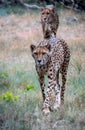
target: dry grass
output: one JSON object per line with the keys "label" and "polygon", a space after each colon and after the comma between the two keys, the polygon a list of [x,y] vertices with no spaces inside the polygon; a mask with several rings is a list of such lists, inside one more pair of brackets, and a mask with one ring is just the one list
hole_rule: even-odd
{"label": "dry grass", "polygon": [[[63,38],[68,44],[70,48],[71,52],[71,59],[69,67],[68,76],[67,87],[65,95],[65,105],[61,109],[59,112],[55,112],[51,113],[48,117],[44,117],[41,111],[42,107],[42,99],[40,90],[37,76],[34,65],[34,61],[31,56],[30,51],[30,44],[38,44],[43,38],[41,26],[40,21],[40,12],[35,13],[32,11],[26,10],[25,9],[23,14],[21,15],[11,12],[9,16],[9,14],[5,16],[0,16],[0,82],[1,80],[0,87],[0,95],[1,95],[7,91],[10,91],[16,94],[20,97],[20,100],[14,103],[6,102],[4,101],[0,102],[0,121],[2,130],[38,130],[62,130],[60,129],[67,130],[80,130],[84,130],[85,128],[85,113],[84,115],[85,109],[84,111],[85,95],[84,91],[85,89],[85,24],[84,13],[79,14],[79,13],[71,11],[72,10],[63,9],[65,10],[61,9],[57,12],[59,13],[60,21],[60,26],[57,33],[57,37],[59,38]],[[27,84],[32,84],[35,86],[35,90],[31,91],[26,91],[26,88],[25,90]],[[3,120],[3,123],[1,123],[1,120]]]}

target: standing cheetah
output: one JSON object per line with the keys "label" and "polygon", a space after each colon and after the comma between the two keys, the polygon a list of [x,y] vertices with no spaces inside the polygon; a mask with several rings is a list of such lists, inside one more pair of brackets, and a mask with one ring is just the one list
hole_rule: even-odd
{"label": "standing cheetah", "polygon": [[[68,66],[70,58],[70,51],[65,41],[63,40],[57,40],[56,38],[52,38],[48,40],[46,40],[46,39],[39,43],[40,44],[36,47],[37,46],[33,45],[30,46],[33,58],[34,58],[37,72],[39,77],[39,80],[42,92],[43,100],[44,101],[43,108],[44,113],[46,114],[50,112],[50,101],[51,95],[53,88],[55,91],[56,98],[55,100],[54,109],[56,109],[60,107],[61,106],[59,105],[64,103],[64,93],[66,86],[66,79]],[[49,82],[46,95],[45,94],[45,89],[44,76],[47,75],[49,80]],[[61,72],[62,78],[62,85],[60,88],[59,79],[59,72]]]}
{"label": "standing cheetah", "polygon": [[58,15],[55,11],[54,7],[50,5],[48,6],[46,6],[46,7],[42,9],[41,14],[41,21],[42,27],[44,38],[56,37],[56,33],[59,25],[59,19]]}

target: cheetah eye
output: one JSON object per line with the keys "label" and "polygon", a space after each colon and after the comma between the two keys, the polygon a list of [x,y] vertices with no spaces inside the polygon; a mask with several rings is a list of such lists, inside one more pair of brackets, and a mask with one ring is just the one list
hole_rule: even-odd
{"label": "cheetah eye", "polygon": [[44,13],[41,14],[44,15]]}
{"label": "cheetah eye", "polygon": [[49,12],[47,12],[47,15],[49,15]]}
{"label": "cheetah eye", "polygon": [[42,55],[45,55],[47,53],[43,52]]}
{"label": "cheetah eye", "polygon": [[39,54],[35,52],[34,55],[38,56],[37,55]]}

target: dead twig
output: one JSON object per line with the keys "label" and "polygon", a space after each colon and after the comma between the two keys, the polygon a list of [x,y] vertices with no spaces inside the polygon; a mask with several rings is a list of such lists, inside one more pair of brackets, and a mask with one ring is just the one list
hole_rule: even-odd
{"label": "dead twig", "polygon": [[17,4],[18,3],[23,6],[30,9],[42,9],[44,7],[38,7],[40,6],[33,4],[35,5],[30,5],[26,3],[24,3],[19,0],[17,0]]}

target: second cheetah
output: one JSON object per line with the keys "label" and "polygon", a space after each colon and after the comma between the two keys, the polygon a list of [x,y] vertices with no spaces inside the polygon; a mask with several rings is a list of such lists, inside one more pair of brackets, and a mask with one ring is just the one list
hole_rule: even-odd
{"label": "second cheetah", "polygon": [[53,6],[52,7],[50,6],[46,6],[46,7],[42,9],[41,14],[41,21],[42,27],[44,38],[47,38],[56,37],[56,33],[59,25],[59,17],[57,13],[56,14],[55,10]]}

